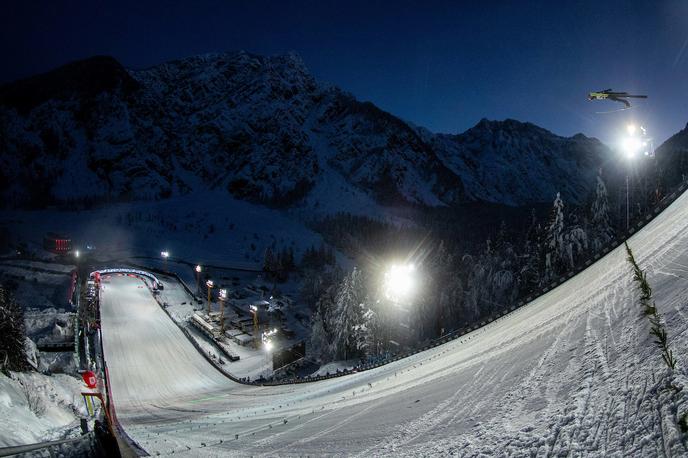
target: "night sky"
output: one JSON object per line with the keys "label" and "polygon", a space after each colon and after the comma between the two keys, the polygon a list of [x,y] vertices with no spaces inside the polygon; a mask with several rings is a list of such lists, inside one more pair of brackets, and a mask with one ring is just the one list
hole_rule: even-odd
{"label": "night sky", "polygon": [[[511,1],[479,2],[391,1],[235,2],[167,1],[105,2],[93,0],[76,2],[4,1],[0,18],[0,48],[4,57],[0,83],[45,71],[72,60],[99,54],[112,55],[129,68],[143,68],[168,60],[206,52],[243,50],[268,55],[296,51],[319,80],[334,84],[398,116],[436,132],[460,133],[483,118],[496,119],[512,118],[532,122],[563,136],[581,132],[613,144],[628,120],[644,123],[659,142],[664,140],[688,123],[688,1]],[[608,88],[648,94],[650,99],[623,113],[595,114],[622,107],[614,102],[588,102],[586,92]]]}

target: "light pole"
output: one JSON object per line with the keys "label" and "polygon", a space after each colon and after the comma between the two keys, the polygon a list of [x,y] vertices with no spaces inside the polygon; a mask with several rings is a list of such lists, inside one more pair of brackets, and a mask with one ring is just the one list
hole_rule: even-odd
{"label": "light pole", "polygon": [[206,282],[207,290],[207,300],[208,316],[210,316],[211,308],[210,304],[211,298],[211,291],[214,285],[214,283],[211,279]]}
{"label": "light pole", "polygon": [[627,169],[626,180],[626,231],[628,231],[630,226],[630,216],[629,209],[630,211],[629,196],[629,177],[630,173]]}
{"label": "light pole", "polygon": [[[631,123],[626,126],[628,136],[623,139],[621,143],[621,147],[625,153],[627,161],[626,180],[626,230],[630,230],[630,182],[631,162],[635,159],[637,154],[643,150],[646,156],[653,156],[653,150],[652,139],[647,137],[646,129],[642,126],[637,127],[636,125]],[[639,129],[641,135],[636,135]]]}
{"label": "light pole", "polygon": [[196,275],[197,284],[196,293],[198,295],[200,291],[200,273],[202,272],[202,268],[200,265],[196,265],[195,269]]}
{"label": "light pole", "polygon": [[250,305],[249,309],[253,316],[254,341],[257,341],[258,337],[258,307],[255,305]]}
{"label": "light pole", "polygon": [[221,334],[224,335],[225,328],[224,325],[224,317],[225,301],[227,298],[227,290],[223,288],[219,290],[219,298],[221,307],[220,324]]}
{"label": "light pole", "polygon": [[[409,323],[402,323],[402,316],[398,313],[397,316],[399,323],[397,334],[401,337],[401,327],[407,328],[407,339],[411,329],[410,322],[410,310],[407,306],[409,300],[416,289],[415,268],[414,264],[408,263],[406,264],[392,264],[384,274],[382,287],[384,296],[394,305],[398,312],[403,312],[403,316]],[[392,328],[389,326],[389,343],[399,346],[399,343],[391,339]]]}
{"label": "light pole", "polygon": [[162,251],[160,254],[163,259],[163,271],[166,272],[167,272],[167,260],[169,257],[170,256],[169,251],[165,250],[166,251]]}
{"label": "light pole", "polygon": [[266,353],[266,361],[268,368],[268,376],[270,369],[270,356],[271,352],[274,347],[273,340],[272,342],[273,337],[277,334],[277,329],[275,328],[262,333],[261,340],[265,349]]}

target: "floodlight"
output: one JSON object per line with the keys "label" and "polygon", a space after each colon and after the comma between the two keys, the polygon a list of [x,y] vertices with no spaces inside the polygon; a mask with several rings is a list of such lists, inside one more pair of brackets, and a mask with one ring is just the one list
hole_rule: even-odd
{"label": "floodlight", "polygon": [[621,145],[622,149],[628,158],[633,158],[637,152],[641,149],[643,145],[641,140],[636,137],[626,137],[621,141]]}
{"label": "floodlight", "polygon": [[396,301],[402,299],[408,298],[415,288],[415,284],[413,272],[415,271],[415,266],[412,264],[397,265],[393,264],[385,274],[383,287],[386,298]]}

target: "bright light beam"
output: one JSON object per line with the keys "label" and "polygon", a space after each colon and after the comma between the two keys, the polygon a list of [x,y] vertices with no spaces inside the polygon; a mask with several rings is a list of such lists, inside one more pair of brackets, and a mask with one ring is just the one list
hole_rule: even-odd
{"label": "bright light beam", "polygon": [[625,137],[621,142],[621,147],[625,154],[626,154],[627,158],[631,159],[635,157],[636,153],[642,148],[643,144],[640,138],[634,137]]}
{"label": "bright light beam", "polygon": [[413,264],[407,264],[405,265],[392,265],[389,270],[385,273],[383,287],[385,296],[389,299],[395,301],[406,299],[412,294],[415,288],[415,281],[414,277],[415,267]]}

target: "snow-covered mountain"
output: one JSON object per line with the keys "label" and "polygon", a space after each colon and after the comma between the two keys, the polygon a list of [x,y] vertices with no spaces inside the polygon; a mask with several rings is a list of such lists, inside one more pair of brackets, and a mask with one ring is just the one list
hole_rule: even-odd
{"label": "snow-covered mountain", "polygon": [[0,87],[0,193],[6,205],[26,205],[97,198],[120,199],[158,199],[204,189],[223,189],[237,198],[273,206],[302,206],[334,211],[374,205],[452,206],[482,200],[511,206],[550,201],[558,190],[569,202],[580,202],[594,184],[594,177],[610,151],[598,141],[579,134],[570,138],[560,137],[531,124],[514,121],[483,121],[460,135],[435,134],[412,125],[335,87],[321,84],[310,75],[301,59],[294,54],[266,57],[240,52],[203,55],[169,62],[144,70],[128,70],[111,57],[96,57],[62,66],[56,70]]}
{"label": "snow-covered mountain", "polygon": [[558,136],[538,126],[509,119],[500,122],[483,119],[474,127],[459,135],[436,135],[431,138],[432,145],[452,171],[463,178],[468,197],[477,200],[482,200],[516,206],[549,199],[559,191],[568,201],[579,202],[584,199],[600,167],[610,155],[607,147],[597,140],[580,134],[569,138]]}

